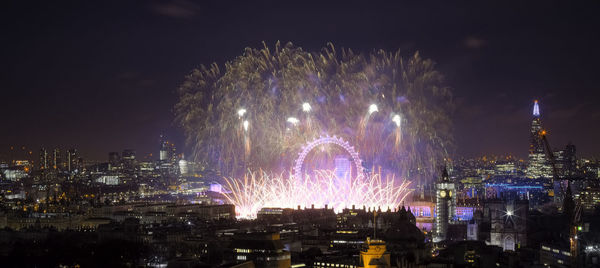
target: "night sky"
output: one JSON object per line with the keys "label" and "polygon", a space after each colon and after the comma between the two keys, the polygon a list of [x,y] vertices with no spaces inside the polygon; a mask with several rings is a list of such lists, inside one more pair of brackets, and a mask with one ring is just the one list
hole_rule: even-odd
{"label": "night sky", "polygon": [[600,150],[599,68],[600,58],[600,1],[582,1],[578,3],[551,1],[443,1],[439,2],[417,1],[356,2],[342,1],[277,1],[261,3],[218,1],[121,1],[9,1],[0,8],[1,63],[0,82],[0,157],[18,156],[17,152],[9,153],[12,144],[18,152],[23,145],[37,157],[40,147],[78,148],[86,159],[106,160],[108,152],[132,148],[140,155],[158,151],[159,134],[166,133],[179,147],[183,147],[183,133],[173,123],[173,106],[177,101],[176,89],[190,70],[202,64],[223,63],[241,54],[245,47],[261,47],[263,39],[272,47],[276,41],[291,42],[308,50],[318,50],[331,40],[336,46],[366,52],[376,49],[402,50],[407,57],[418,50],[423,57],[433,59],[453,90],[457,107],[454,116],[455,134],[458,153],[467,156],[511,153],[522,158],[527,154],[529,128],[533,99],[540,99],[543,125],[549,130],[549,138],[553,147],[562,147],[571,140],[583,156],[596,155]]}

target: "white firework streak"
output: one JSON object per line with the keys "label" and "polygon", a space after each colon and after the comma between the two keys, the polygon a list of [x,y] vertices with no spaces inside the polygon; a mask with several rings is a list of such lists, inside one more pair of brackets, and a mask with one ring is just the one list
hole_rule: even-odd
{"label": "white firework streak", "polygon": [[302,179],[297,179],[291,174],[286,178],[281,175],[269,175],[264,171],[247,173],[243,179],[231,178],[225,178],[227,191],[222,194],[231,204],[235,205],[237,218],[256,218],[258,212],[261,208],[270,207],[284,208],[309,207],[313,205],[319,209],[327,205],[338,213],[344,209],[352,206],[372,208],[385,210],[399,207],[412,190],[408,188],[410,184],[407,180],[397,179],[393,176],[386,176],[384,180],[380,174],[360,175],[345,181],[337,177],[334,171],[328,170],[319,170],[314,172],[314,179],[307,175]]}

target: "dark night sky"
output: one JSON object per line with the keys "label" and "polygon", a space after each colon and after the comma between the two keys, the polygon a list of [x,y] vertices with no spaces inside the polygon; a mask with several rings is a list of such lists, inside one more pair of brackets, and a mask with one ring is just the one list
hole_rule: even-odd
{"label": "dark night sky", "polygon": [[458,151],[461,155],[476,156],[484,153],[526,155],[532,99],[540,99],[543,124],[550,130],[549,140],[555,148],[572,141],[582,155],[593,155],[600,152],[600,133],[598,104],[600,75],[596,75],[600,58],[600,1],[561,1],[447,1],[437,2],[415,1],[360,2],[336,1],[275,1],[270,3],[189,1],[119,1],[9,1],[0,8],[1,49],[0,96],[0,153],[7,157],[11,145],[30,147],[36,156],[41,146],[77,147],[86,158],[105,160],[108,152],[134,148],[140,155],[158,150],[158,134],[167,133],[182,147],[182,133],[174,125],[172,107],[177,102],[176,88],[191,68],[216,61],[220,64],[241,54],[244,47],[260,47],[263,40],[272,46],[276,40],[292,42],[309,50],[318,50],[330,40],[338,47],[367,52],[376,48],[395,50],[399,48],[408,56],[418,50],[425,57],[434,59],[454,90],[457,109],[454,122]]}

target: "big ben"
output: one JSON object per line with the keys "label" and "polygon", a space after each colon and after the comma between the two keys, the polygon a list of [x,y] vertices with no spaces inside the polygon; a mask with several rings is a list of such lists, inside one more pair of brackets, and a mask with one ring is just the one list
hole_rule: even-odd
{"label": "big ben", "polygon": [[435,228],[434,242],[442,241],[446,239],[447,233],[448,225],[451,219],[453,219],[455,212],[455,185],[451,182],[446,168],[444,168],[442,175],[436,184],[436,205]]}

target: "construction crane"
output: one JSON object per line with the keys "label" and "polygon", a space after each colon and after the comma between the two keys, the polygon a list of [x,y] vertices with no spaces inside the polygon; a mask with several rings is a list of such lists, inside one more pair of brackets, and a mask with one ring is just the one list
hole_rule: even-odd
{"label": "construction crane", "polygon": [[[554,199],[555,203],[560,204],[563,200],[559,198],[559,196],[564,196],[565,190],[561,182],[556,165],[556,160],[547,138],[547,131],[542,129],[538,133],[539,137],[543,142],[544,150],[552,168],[552,185],[554,193]],[[555,187],[555,183],[558,183],[559,187],[557,188]],[[560,191],[560,195],[559,194]]]}
{"label": "construction crane", "polygon": [[578,235],[579,231],[582,231],[581,220],[581,212],[582,208],[579,203],[575,208],[571,217],[570,226],[569,225],[570,231],[570,235],[569,240],[571,257],[571,267],[579,267],[578,262],[579,264],[579,239]]}
{"label": "construction crane", "polygon": [[[542,140],[543,141],[546,153],[552,167],[553,173],[553,177],[552,184],[554,188],[554,182],[559,182],[561,194],[563,198],[564,205],[563,209],[563,213],[566,213],[569,218],[569,240],[571,257],[571,267],[578,267],[579,240],[578,236],[578,232],[581,231],[581,214],[582,208],[580,203],[573,204],[569,182],[567,177],[567,190],[564,189],[559,177],[556,165],[556,160],[547,138],[547,131],[543,130],[539,131],[539,135]],[[566,199],[571,200],[568,204]]]}
{"label": "construction crane", "polygon": [[[559,181],[560,179],[558,175],[558,170],[557,170],[555,157],[553,152],[551,149],[550,145],[546,136],[548,131],[541,129],[538,134],[543,142],[546,154],[550,162],[553,172],[553,184],[555,180],[556,181]],[[564,191],[565,190],[561,188],[561,190],[563,190]]]}

